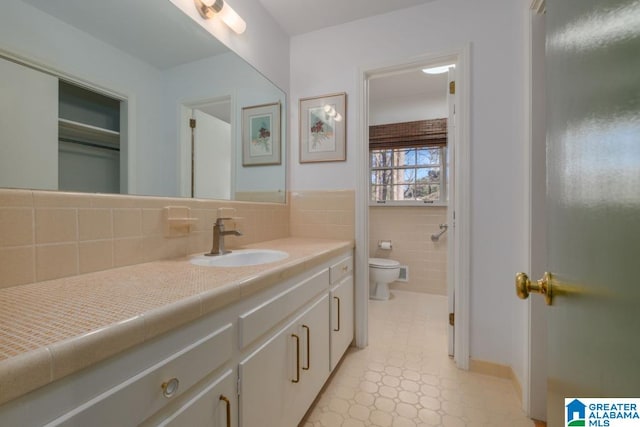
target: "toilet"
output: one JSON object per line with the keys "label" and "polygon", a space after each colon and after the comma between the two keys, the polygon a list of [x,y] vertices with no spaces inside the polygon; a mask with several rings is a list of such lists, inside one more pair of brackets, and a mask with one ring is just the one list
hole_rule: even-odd
{"label": "toilet", "polygon": [[370,299],[381,300],[388,300],[390,295],[389,288],[389,284],[397,280],[400,274],[400,265],[398,261],[380,258],[369,258]]}

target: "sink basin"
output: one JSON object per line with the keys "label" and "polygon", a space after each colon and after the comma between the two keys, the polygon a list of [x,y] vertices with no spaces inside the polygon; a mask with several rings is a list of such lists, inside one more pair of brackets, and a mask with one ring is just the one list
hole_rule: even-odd
{"label": "sink basin", "polygon": [[202,255],[191,258],[190,262],[195,265],[211,267],[239,267],[257,265],[279,261],[286,258],[290,255],[284,251],[261,249],[247,249],[245,250],[235,250],[228,254],[217,256],[208,256]]}

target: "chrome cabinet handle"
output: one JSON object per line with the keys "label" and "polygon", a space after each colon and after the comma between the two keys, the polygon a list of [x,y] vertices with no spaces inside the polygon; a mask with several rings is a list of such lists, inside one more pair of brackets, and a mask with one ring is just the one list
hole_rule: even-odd
{"label": "chrome cabinet handle", "polygon": [[296,339],[296,378],[291,380],[294,383],[298,383],[300,379],[300,340],[298,335],[294,334],[290,335]]}
{"label": "chrome cabinet handle", "polygon": [[176,394],[179,387],[179,381],[178,379],[174,377],[167,381],[163,383],[162,383],[161,387],[163,392],[163,396],[166,398],[170,398],[174,396]]}
{"label": "chrome cabinet handle", "polygon": [[302,367],[303,370],[309,370],[310,368],[310,330],[309,326],[305,325],[302,325],[302,328],[306,329],[307,343],[306,352],[307,350],[307,363],[306,367]]}
{"label": "chrome cabinet handle", "polygon": [[333,297],[337,302],[337,324],[338,322],[337,330],[335,327],[332,331],[339,332],[341,327],[340,312],[340,298],[335,296]]}
{"label": "chrome cabinet handle", "polygon": [[224,401],[226,405],[226,425],[227,427],[231,427],[231,403],[229,399],[225,396],[224,395],[220,395],[219,399],[220,401]]}

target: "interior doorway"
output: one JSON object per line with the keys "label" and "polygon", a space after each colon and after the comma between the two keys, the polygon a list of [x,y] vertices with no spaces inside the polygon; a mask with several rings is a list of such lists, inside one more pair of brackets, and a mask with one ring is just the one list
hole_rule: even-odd
{"label": "interior doorway", "polygon": [[218,199],[228,200],[233,198],[233,192],[235,181],[235,166],[236,152],[232,134],[231,97],[224,97],[186,104],[181,106],[181,147],[182,156],[181,167],[181,195],[187,197]]}
{"label": "interior doorway", "polygon": [[[454,80],[455,63],[445,64],[427,64],[386,74],[372,76],[369,82],[369,141],[371,189],[369,203],[369,247],[370,266],[378,277],[381,268],[376,265],[400,263],[399,279],[387,284],[371,283],[371,298],[380,299],[380,293],[389,298],[394,298],[396,290],[439,296],[449,313],[454,313],[453,290],[447,280],[448,273],[447,262],[450,242],[448,204],[450,170],[454,160],[448,142],[448,123],[455,127],[455,91],[449,91],[449,82]],[[454,329],[450,324],[448,334],[448,354],[454,356]]]}
{"label": "interior doorway", "polygon": [[[447,93],[451,87],[450,110],[447,124],[450,143],[446,150],[448,179],[443,180],[448,184],[438,190],[447,195],[440,202],[447,207],[448,242],[447,247],[447,293],[449,299],[452,322],[450,333],[452,352],[455,346],[454,360],[459,368],[468,369],[469,357],[468,347],[469,339],[468,310],[469,252],[468,235],[469,217],[468,208],[469,204],[468,165],[469,161],[468,126],[469,72],[469,47],[439,55],[426,55],[415,61],[393,64],[385,67],[363,70],[361,74],[362,84],[361,100],[360,139],[361,143],[358,162],[359,178],[356,191],[356,260],[360,274],[356,280],[356,343],[360,348],[368,344],[368,320],[369,280],[368,267],[371,248],[376,245],[378,241],[371,241],[369,234],[369,208],[371,200],[372,173],[370,168],[369,135],[369,126],[372,121],[371,98],[371,87],[375,80],[444,65],[449,69],[455,68],[455,74],[445,80]],[[415,203],[424,203],[416,198]]]}

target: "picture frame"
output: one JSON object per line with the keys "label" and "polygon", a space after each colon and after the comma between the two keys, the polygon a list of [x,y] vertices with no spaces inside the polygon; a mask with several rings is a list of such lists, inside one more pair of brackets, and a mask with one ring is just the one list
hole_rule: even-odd
{"label": "picture frame", "polygon": [[275,103],[244,107],[242,109],[242,166],[248,166],[280,165],[282,161],[281,156],[281,105],[279,101]]}
{"label": "picture frame", "polygon": [[299,100],[299,124],[300,154],[299,163],[346,161],[346,93],[339,93],[315,97],[303,98]]}

